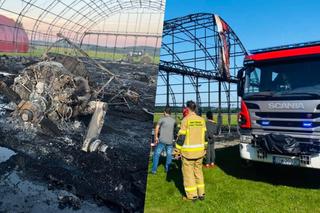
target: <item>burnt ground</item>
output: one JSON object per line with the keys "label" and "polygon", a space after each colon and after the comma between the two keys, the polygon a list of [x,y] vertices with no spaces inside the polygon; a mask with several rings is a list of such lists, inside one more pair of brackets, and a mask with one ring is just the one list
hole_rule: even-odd
{"label": "burnt ground", "polygon": [[[80,118],[81,124],[71,121],[66,125],[66,130],[62,136],[49,136],[42,131],[32,126],[21,125],[21,122],[11,118],[8,112],[2,109],[0,119],[0,146],[8,148],[17,153],[4,162],[0,162],[0,212],[39,212],[43,210],[50,212],[62,211],[95,212],[142,212],[144,203],[150,141],[152,125],[152,117],[141,109],[144,108],[153,111],[156,84],[157,66],[149,65],[106,63],[103,65],[113,72],[121,76],[126,86],[141,95],[138,102],[129,102],[130,109],[125,105],[110,105],[100,139],[109,146],[106,153],[85,153],[80,150],[83,141],[85,125],[89,118]],[[15,74],[34,59],[10,58],[9,69],[4,62],[0,63],[0,71],[9,72]],[[96,81],[103,81],[104,77],[98,77],[94,76]],[[2,76],[3,80],[10,82],[10,77]],[[6,99],[2,98],[0,102],[5,103]],[[24,189],[26,184],[30,189]],[[88,67],[92,72],[94,68]]]}

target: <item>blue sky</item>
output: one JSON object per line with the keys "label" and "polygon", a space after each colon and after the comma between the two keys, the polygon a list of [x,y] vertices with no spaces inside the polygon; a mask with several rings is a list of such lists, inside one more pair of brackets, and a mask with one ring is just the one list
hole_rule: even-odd
{"label": "blue sky", "polygon": [[[205,12],[218,14],[226,21],[238,36],[247,50],[296,43],[311,41],[320,40],[320,0],[167,0],[166,5],[165,20],[183,16],[194,13],[198,13]],[[157,103],[165,103],[165,96],[157,96]],[[212,101],[217,101],[217,93],[212,93],[211,98]],[[186,100],[191,99],[195,100],[195,94],[187,96]],[[231,99],[235,101],[237,97],[235,93],[231,93]],[[204,83],[200,88],[206,91],[208,87]],[[213,84],[211,88],[212,91],[217,90],[217,85]],[[205,95],[201,97],[202,102],[207,100],[207,96]],[[159,88],[158,93],[165,92],[165,88]],[[174,83],[180,81],[176,78],[170,78]],[[174,91],[179,91],[181,86],[173,88]],[[225,95],[223,95],[221,100],[225,101]],[[236,89],[235,84],[231,88]]]}
{"label": "blue sky", "polygon": [[244,45],[248,50],[258,48],[309,41],[320,40],[320,0],[167,0],[166,5],[165,19],[169,19],[194,13],[205,12],[215,13],[219,15],[228,23],[238,36]]}

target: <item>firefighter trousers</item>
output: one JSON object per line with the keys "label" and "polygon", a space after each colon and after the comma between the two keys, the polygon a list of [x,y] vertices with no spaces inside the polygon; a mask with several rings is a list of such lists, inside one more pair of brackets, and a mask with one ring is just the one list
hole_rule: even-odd
{"label": "firefighter trousers", "polygon": [[185,191],[188,199],[193,199],[199,196],[204,196],[205,192],[204,185],[204,180],[203,173],[202,169],[203,157],[198,159],[189,159],[182,157],[182,170],[184,186]]}

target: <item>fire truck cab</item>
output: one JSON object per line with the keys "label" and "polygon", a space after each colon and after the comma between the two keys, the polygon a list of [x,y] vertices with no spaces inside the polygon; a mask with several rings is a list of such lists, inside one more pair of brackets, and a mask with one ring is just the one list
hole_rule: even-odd
{"label": "fire truck cab", "polygon": [[320,42],[305,43],[289,45],[251,51],[251,54],[246,57],[244,61],[244,68],[238,72],[238,94],[241,98],[241,109],[238,116],[240,135],[240,154],[243,159],[284,165],[314,168],[320,169]]}

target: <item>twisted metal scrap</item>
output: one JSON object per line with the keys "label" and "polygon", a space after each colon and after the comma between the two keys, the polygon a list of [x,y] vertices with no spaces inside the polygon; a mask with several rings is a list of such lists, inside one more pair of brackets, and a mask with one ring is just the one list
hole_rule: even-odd
{"label": "twisted metal scrap", "polygon": [[[90,61],[97,67],[103,71],[105,71],[110,77],[109,79],[101,88],[94,92],[93,96],[97,98],[100,93],[104,91],[104,89],[108,87],[111,83],[111,82],[116,81],[121,84],[123,83],[119,77],[120,76],[116,75],[102,65],[102,64],[95,60],[90,57],[83,49],[73,42],[71,40],[60,33],[58,33],[57,36],[62,39],[56,41],[50,46],[45,51],[42,56],[42,59],[45,60],[49,59],[48,53],[56,43],[63,41],[67,42],[69,45]],[[108,102],[111,103],[115,98],[120,97],[125,101],[122,103],[118,103],[119,105],[122,104],[126,104],[129,109],[130,109],[130,107],[126,99],[127,98],[136,103],[139,100],[140,96],[138,93],[128,89],[127,91],[121,90],[111,98]]]}

